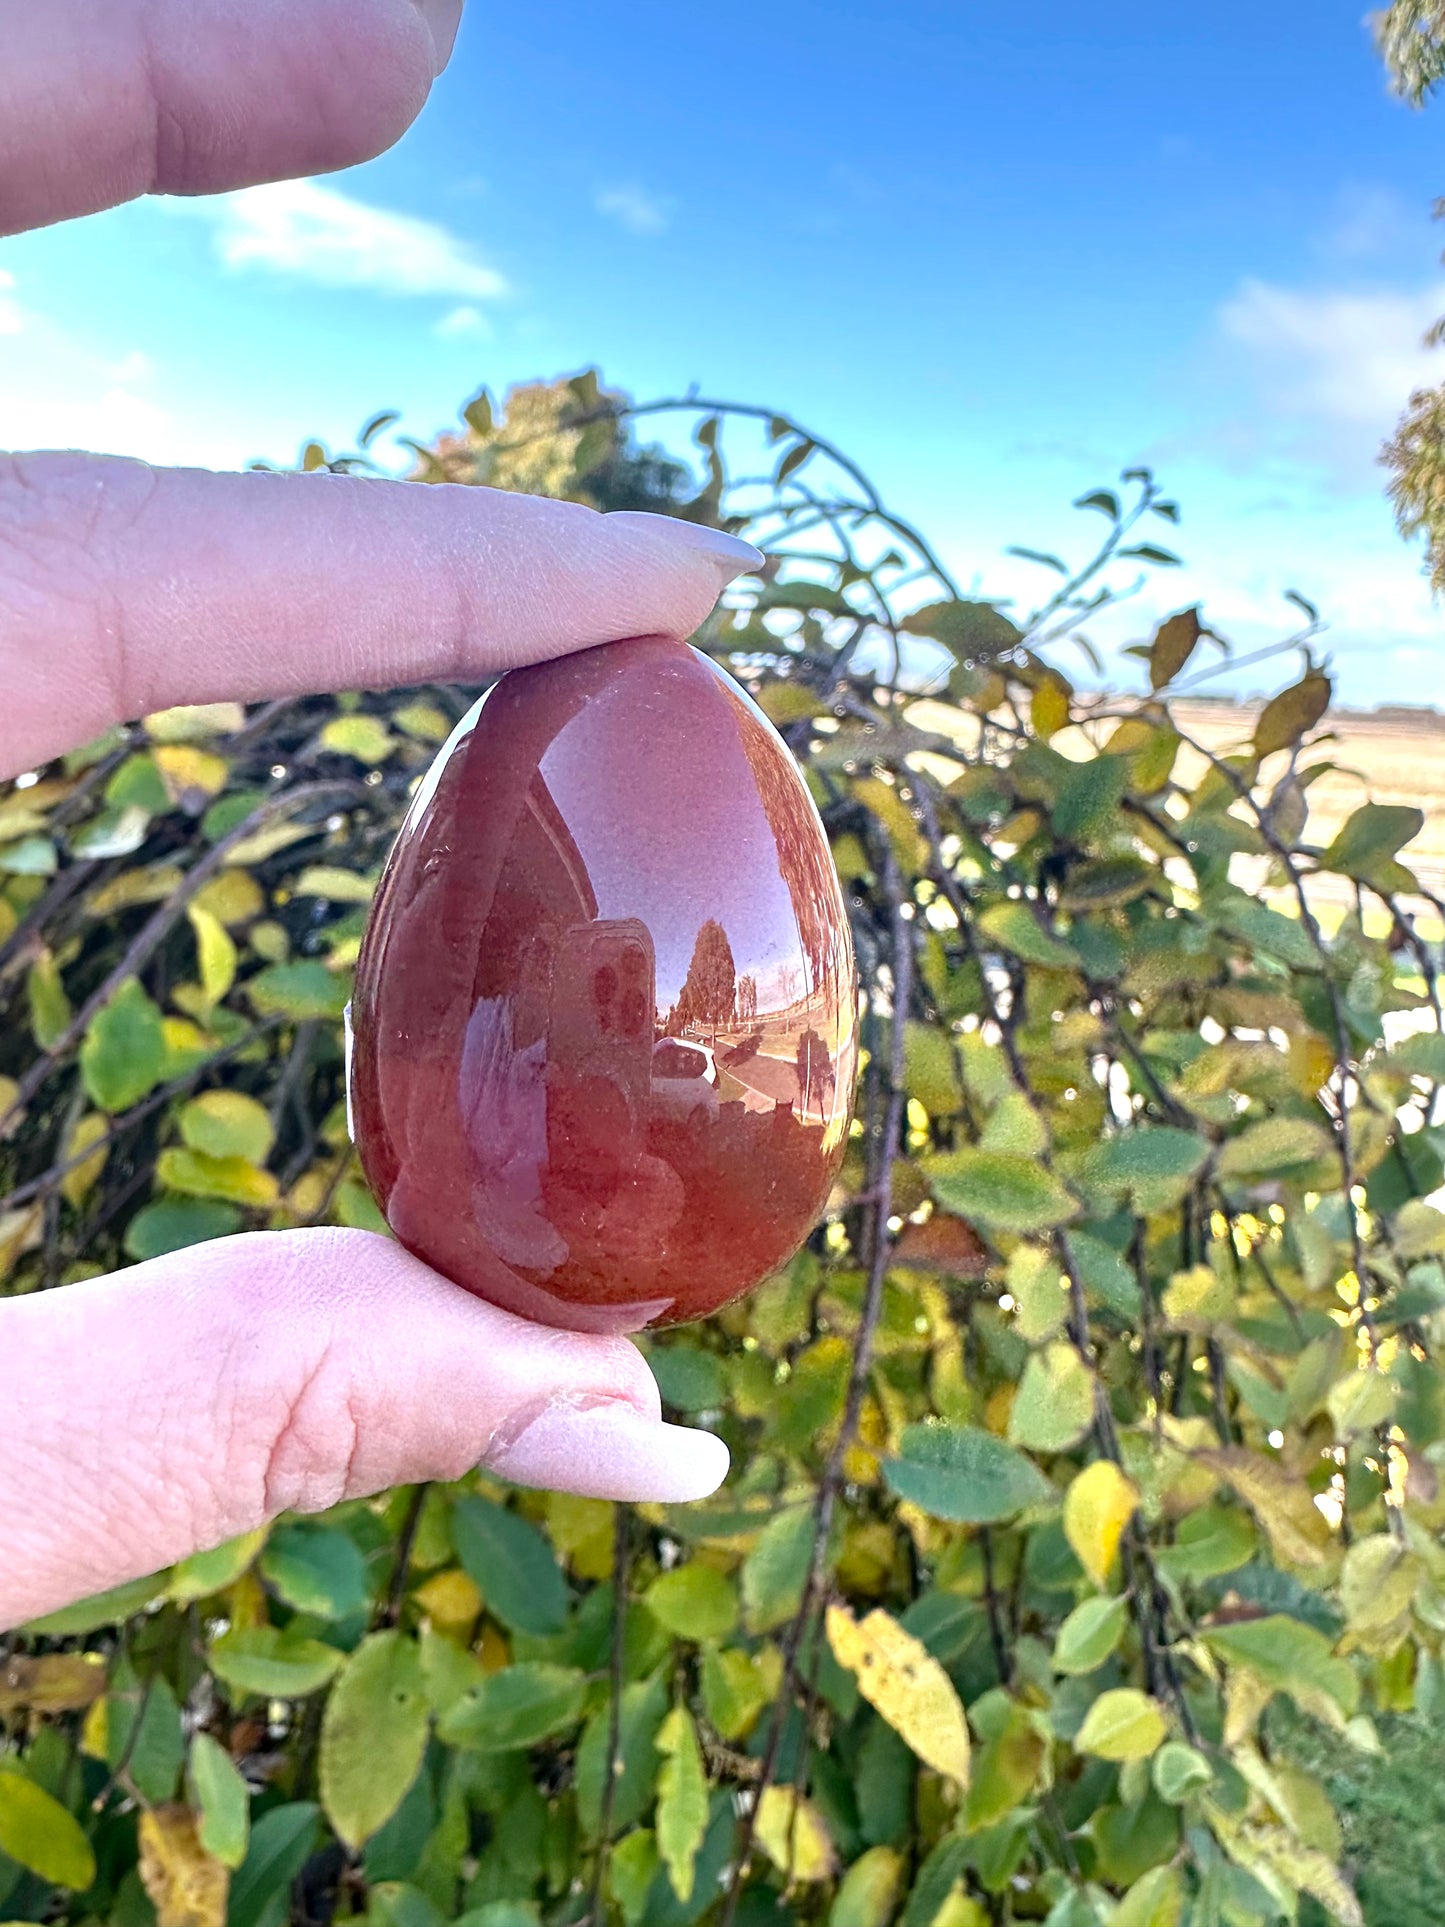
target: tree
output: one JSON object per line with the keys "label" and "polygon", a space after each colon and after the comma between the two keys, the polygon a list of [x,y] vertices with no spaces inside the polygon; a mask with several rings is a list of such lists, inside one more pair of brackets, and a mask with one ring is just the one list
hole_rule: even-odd
{"label": "tree", "polygon": [[[681,507],[749,530],[775,558],[761,587],[736,591],[699,636],[782,727],[818,802],[854,917],[867,1061],[848,1155],[817,1232],[790,1268],[708,1323],[646,1340],[667,1406],[721,1430],[737,1469],[716,1502],[629,1510],[467,1478],[291,1520],[22,1631],[0,1655],[0,1917],[58,1927],[277,1927],[284,1918],[386,1927],[812,1927],[1050,1927],[1361,1922],[1342,1839],[1383,1893],[1395,1871],[1350,1816],[1402,1759],[1439,1792],[1445,1589],[1445,1263],[1440,913],[1406,862],[1420,812],[1366,803],[1329,831],[1310,819],[1312,773],[1330,764],[1327,670],[1312,658],[1222,753],[1195,741],[1170,696],[1207,634],[1198,609],[1177,611],[1136,649],[1144,692],[1082,698],[1061,665],[1099,600],[1172,556],[1149,536],[1179,511],[1141,471],[1080,499],[1105,536],[1026,613],[971,598],[846,457],[783,416],[688,401],[705,472]],[[452,688],[165,714],[115,732],[0,800],[0,1289],[29,1292],[248,1225],[381,1224],[346,1143],[341,1016],[369,889],[416,780],[473,693]],[[739,996],[724,932],[714,923],[679,1000],[716,1023]],[[773,487],[732,486],[725,455],[733,412],[773,435]],[[1445,1917],[1426,1840],[1408,1882],[1414,1921]],[[916,637],[942,664],[928,710],[897,673]],[[579,440],[517,469],[581,491]],[[467,447],[503,432],[472,403]],[[608,404],[623,458],[638,413]]]}
{"label": "tree", "polygon": [[707,919],[700,929],[685,981],[672,1014],[678,1028],[710,1029],[715,1034],[719,1027],[732,1021],[737,1005],[737,979],[735,962],[726,933],[715,919]]}
{"label": "tree", "polygon": [[[1404,538],[1424,537],[1427,566],[1435,590],[1445,590],[1445,385],[1414,391],[1395,433],[1382,448],[1381,461],[1391,476],[1387,489],[1395,509],[1397,525]],[[1423,106],[1445,78],[1445,0],[1394,0],[1394,4],[1374,17],[1377,40],[1396,92],[1413,106]],[[1445,340],[1444,318],[1427,333],[1426,344],[1433,347]],[[1444,199],[1434,206],[1437,219],[1445,215]]]}

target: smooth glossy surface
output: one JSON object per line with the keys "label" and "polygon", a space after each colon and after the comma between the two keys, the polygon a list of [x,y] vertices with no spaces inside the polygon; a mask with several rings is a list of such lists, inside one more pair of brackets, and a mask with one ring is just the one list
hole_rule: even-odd
{"label": "smooth glossy surface", "polygon": [[465,719],[420,788],[386,867],[361,955],[353,1003],[351,1098],[355,1138],[368,1179],[400,1241],[454,1281],[520,1314],[579,1330],[629,1330],[706,1315],[783,1264],[817,1222],[845,1147],[856,1066],[856,980],[846,913],[825,836],[807,789],[778,733],[730,678],[685,644],[640,638],[509,673]]}

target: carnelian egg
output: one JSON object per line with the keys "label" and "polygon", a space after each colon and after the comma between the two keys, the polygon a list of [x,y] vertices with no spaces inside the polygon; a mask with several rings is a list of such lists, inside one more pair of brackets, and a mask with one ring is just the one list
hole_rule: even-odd
{"label": "carnelian egg", "polygon": [[707,1316],[789,1259],[820,1217],[846,1145],[857,1059],[857,982],[848,921],[823,827],[799,770],[773,726],[732,678],[687,644],[643,637],[506,673],[462,721],[420,786],[386,865],[359,959],[351,1016],[350,1104],[359,1159],[388,1222],[403,1245],[458,1284],[525,1317],[575,1330],[624,1331]]}

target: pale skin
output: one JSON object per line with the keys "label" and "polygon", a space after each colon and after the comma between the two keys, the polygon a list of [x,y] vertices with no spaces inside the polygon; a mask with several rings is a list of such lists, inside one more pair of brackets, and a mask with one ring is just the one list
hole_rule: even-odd
{"label": "pale skin", "polygon": [[[537,1328],[467,1295],[376,1234],[317,1228],[224,1239],[85,1284],[0,1302],[0,1629],[162,1568],[294,1508],[313,1510],[417,1480],[457,1478],[479,1465],[526,1483],[617,1499],[692,1500],[716,1488],[728,1466],[719,1440],[663,1423],[656,1383],[630,1342]],[[689,635],[729,580],[760,558],[745,545],[669,522],[472,489],[321,477],[169,471],[76,453],[0,454],[0,777],[28,769],[112,725],[173,704],[465,679],[634,634]],[[85,214],[149,192],[206,193],[344,167],[381,152],[409,126],[450,54],[462,0],[59,0],[0,0],[0,235]]]}

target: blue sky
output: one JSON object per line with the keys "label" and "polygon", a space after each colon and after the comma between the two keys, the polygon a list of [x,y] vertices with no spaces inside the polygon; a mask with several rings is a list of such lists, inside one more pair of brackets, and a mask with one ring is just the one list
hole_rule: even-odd
{"label": "blue sky", "polygon": [[1097,632],[1110,646],[1145,633],[1150,616],[1197,598],[1242,653],[1290,630],[1290,586],[1321,604],[1346,699],[1445,702],[1445,629],[1412,553],[1397,541],[1373,456],[1413,384],[1445,379],[1445,358],[1419,346],[1445,299],[1431,199],[1445,192],[1445,105],[1418,115],[1390,98],[1356,0],[1283,8],[1223,0],[1203,10],[1041,0],[1011,12],[962,0],[895,5],[739,0],[724,12],[633,0],[607,17],[575,0],[474,3],[426,115],[393,153],[348,174],[204,204],[148,203],[0,244],[0,446],[79,445],[211,466],[292,458],[309,435],[345,447],[368,414],[393,406],[421,439],[449,424],[474,388],[569,372],[589,362],[641,398],[687,387],[781,407],[848,448],[969,584],[1026,602],[1041,579],[1002,552],[1012,542],[1077,554],[1098,523],[1067,505],[1130,464],[1150,463],[1184,508],[1175,543],[1188,561]]}

